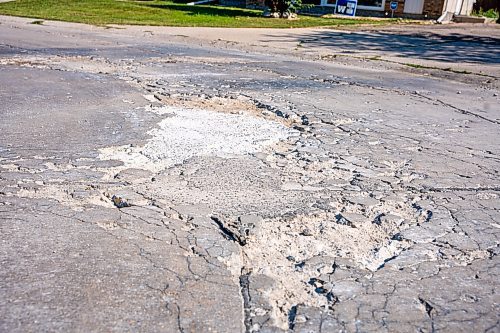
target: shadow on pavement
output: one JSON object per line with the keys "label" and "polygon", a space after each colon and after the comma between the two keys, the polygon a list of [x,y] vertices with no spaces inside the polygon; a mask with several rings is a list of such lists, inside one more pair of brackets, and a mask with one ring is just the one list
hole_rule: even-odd
{"label": "shadow on pavement", "polygon": [[336,31],[323,31],[312,33],[307,36],[299,38],[292,35],[285,37],[268,35],[269,42],[284,41],[300,43],[301,46],[312,48],[316,47],[329,48],[338,52],[348,53],[374,51],[388,52],[392,55],[430,60],[449,62],[500,64],[500,38],[468,35],[455,33],[447,35],[426,32],[422,33],[358,32],[347,33]]}
{"label": "shadow on pavement", "polygon": [[248,10],[239,9],[231,8],[226,8],[220,7],[216,8],[200,6],[188,6],[181,4],[168,4],[144,4],[144,6],[161,9],[168,9],[185,12],[189,15],[206,15],[228,17],[235,17],[239,16],[250,17],[263,17],[259,12],[252,12]]}

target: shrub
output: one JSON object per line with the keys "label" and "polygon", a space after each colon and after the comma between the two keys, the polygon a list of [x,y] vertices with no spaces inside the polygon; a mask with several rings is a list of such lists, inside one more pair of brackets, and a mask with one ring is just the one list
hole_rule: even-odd
{"label": "shrub", "polygon": [[494,19],[498,19],[499,17],[499,12],[495,9],[490,9],[486,11],[485,11],[481,8],[480,7],[479,11],[473,11],[471,15],[476,16],[480,16]]}
{"label": "shrub", "polygon": [[291,18],[295,16],[300,9],[307,8],[312,5],[304,4],[303,5],[302,0],[266,0],[266,6],[270,9],[271,16],[275,17],[286,18]]}

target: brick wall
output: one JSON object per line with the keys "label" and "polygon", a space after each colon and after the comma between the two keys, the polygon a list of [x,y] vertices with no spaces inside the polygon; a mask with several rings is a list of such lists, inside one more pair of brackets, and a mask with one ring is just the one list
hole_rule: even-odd
{"label": "brick wall", "polygon": [[390,13],[392,12],[390,8],[390,3],[394,1],[398,2],[398,6],[396,10],[394,12],[395,17],[400,16],[403,14],[405,0],[396,0],[390,1],[392,0],[386,0],[385,5],[384,11]]}
{"label": "brick wall", "polygon": [[[423,15],[427,15],[428,18],[437,18],[441,16],[445,0],[424,0]],[[403,13],[404,9],[405,0],[397,0],[393,0],[398,2],[398,7],[395,11],[395,16],[410,16]],[[389,13],[391,13],[390,4],[391,0],[386,0],[385,6],[384,10]],[[410,15],[413,16],[418,17],[418,15]],[[413,1],[411,0],[407,0],[405,1]]]}
{"label": "brick wall", "polygon": [[425,0],[424,2],[423,13],[428,15],[429,18],[436,18],[442,15],[445,0]]}

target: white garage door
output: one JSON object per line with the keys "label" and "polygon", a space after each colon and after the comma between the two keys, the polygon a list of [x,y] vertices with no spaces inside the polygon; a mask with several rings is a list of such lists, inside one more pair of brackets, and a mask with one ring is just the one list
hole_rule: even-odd
{"label": "white garage door", "polygon": [[424,0],[406,0],[405,2],[404,9],[404,13],[413,14],[422,14],[423,10],[423,8]]}

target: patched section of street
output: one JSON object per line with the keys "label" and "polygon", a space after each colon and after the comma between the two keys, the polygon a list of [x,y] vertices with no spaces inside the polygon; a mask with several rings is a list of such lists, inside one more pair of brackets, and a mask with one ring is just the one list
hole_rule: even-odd
{"label": "patched section of street", "polygon": [[151,137],[145,145],[140,147],[121,146],[114,148],[106,148],[101,150],[100,158],[107,160],[111,159],[120,160],[128,167],[134,167],[158,171],[179,164],[191,158],[202,156],[225,157],[254,154],[290,136],[294,132],[282,124],[264,119],[251,116],[243,110],[233,110],[234,113],[223,113],[209,110],[174,107],[165,107],[147,108],[151,111],[165,117],[158,125],[158,127],[148,132]]}
{"label": "patched section of street", "polygon": [[[255,45],[260,53],[198,45],[198,39],[182,38],[167,42],[163,37],[134,28],[108,29],[61,23],[31,25],[20,19],[10,19],[10,25],[0,24],[0,35],[22,36],[0,46],[0,261],[0,331],[19,332],[31,331],[308,332],[497,332],[499,323],[500,152],[499,147],[500,102],[495,77],[454,73],[446,78],[376,66],[371,62],[357,65],[300,57],[294,52],[269,55],[266,44]],[[59,38],[70,31],[77,46]],[[480,56],[474,57],[474,68],[481,67]]]}

